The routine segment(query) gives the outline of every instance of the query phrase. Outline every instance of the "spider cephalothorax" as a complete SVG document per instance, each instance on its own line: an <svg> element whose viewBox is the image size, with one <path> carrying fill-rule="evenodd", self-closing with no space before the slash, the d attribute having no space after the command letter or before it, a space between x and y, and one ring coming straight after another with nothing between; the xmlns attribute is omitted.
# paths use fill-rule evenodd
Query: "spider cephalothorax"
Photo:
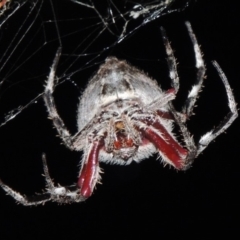
<svg viewBox="0 0 240 240"><path fill-rule="evenodd" d="M5 191L19 202L25 205L40 204L50 200L62 203L77 202L83 201L91 195L96 184L100 179L100 171L99 162L110 162L120 164L128 164L134 161L138 162L155 153L159 154L161 159L165 164L169 164L179 170L186 170L197 156L207 147L209 143L230 126L237 116L236 104L230 87L226 77L217 63L213 62L221 78L226 90L230 112L221 124L215 129L202 136L196 145L184 122L192 115L193 108L202 85L205 73L204 64L198 44L190 24L186 23L190 37L193 42L198 73L196 83L191 90L181 112L177 112L172 104L172 100L176 97L179 87L179 82L174 55L163 28L162 33L168 59L172 88L167 91L163 91L156 82L141 71L125 62L113 57L109 57L90 81L80 100L77 117L78 125L78 133L72 136L69 132L58 114L52 94L57 83L55 73L60 55L60 49L57 53L45 87L44 98L49 115L63 142L70 149L76 151L83 151L82 165L76 186L68 187L55 186L50 178L46 164L45 155L43 156L44 170L47 186L46 192L38 196L37 201L31 201L1 182L0 183ZM184 146L179 143L173 132L173 124L178 125L184 142Z"/></svg>

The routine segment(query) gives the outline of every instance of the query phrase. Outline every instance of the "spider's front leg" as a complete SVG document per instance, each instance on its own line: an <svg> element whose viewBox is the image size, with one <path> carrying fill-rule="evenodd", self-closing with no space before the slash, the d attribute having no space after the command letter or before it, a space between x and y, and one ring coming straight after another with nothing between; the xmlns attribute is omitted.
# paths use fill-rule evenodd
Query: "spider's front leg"
<svg viewBox="0 0 240 240"><path fill-rule="evenodd" d="M188 150L182 147L173 135L166 125L168 125L168 123L169 119L167 115L166 121L168 121L164 123L160 121L160 119L156 116L157 117L149 118L145 118L138 119L139 121L135 123L135 124L140 131L141 131L143 139L143 142L145 141L144 138L145 139L153 144L158 151L163 161L173 166L177 169L182 170L184 166L184 162L188 154Z"/></svg>
<svg viewBox="0 0 240 240"><path fill-rule="evenodd" d="M100 179L99 155L99 153L101 149L104 145L104 141L102 139L98 140L95 140L91 143L83 157L81 170L77 184L77 185L80 189L80 194L82 197L87 198L91 196L93 191L96 184Z"/></svg>

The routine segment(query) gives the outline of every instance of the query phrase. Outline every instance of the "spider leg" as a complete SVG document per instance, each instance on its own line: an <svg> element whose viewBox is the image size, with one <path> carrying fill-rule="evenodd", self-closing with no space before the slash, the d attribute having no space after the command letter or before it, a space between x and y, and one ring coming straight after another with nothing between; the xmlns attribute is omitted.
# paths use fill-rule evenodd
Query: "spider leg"
<svg viewBox="0 0 240 240"><path fill-rule="evenodd" d="M167 60L169 69L169 76L171 80L171 84L172 86L175 90L175 93L176 95L179 89L179 79L177 69L176 59L175 59L172 48L168 39L166 33L165 29L162 27L160 28L162 35L163 40L165 47L167 56Z"/></svg>
<svg viewBox="0 0 240 240"><path fill-rule="evenodd" d="M193 114L193 109L197 98L202 86L205 73L205 68L203 59L201 53L195 34L194 34L190 23L186 21L186 25L192 42L193 43L196 61L196 68L198 69L196 82L191 91L189 92L188 97L185 103L183 108L182 113L178 113L181 117L184 122ZM171 84L177 93L179 89L179 78L178 76L176 60L174 56L173 51L170 44L165 31L162 27L161 30L164 43L166 49L167 59L170 74L169 75L169 76L171 80Z"/></svg>
<svg viewBox="0 0 240 240"><path fill-rule="evenodd" d="M214 130L210 131L203 135L199 141L198 146L197 155L199 155L208 145L213 140L227 129L233 122L237 117L238 116L237 105L235 101L233 93L226 76L216 61L213 61L213 64L217 71L223 83L226 90L228 101L228 105L230 109L230 111L225 118Z"/></svg>
<svg viewBox="0 0 240 240"><path fill-rule="evenodd" d="M99 154L100 150L103 146L105 141L101 140L97 140L92 143L88 149L88 154L84 155L83 157L82 166L77 185L80 189L80 195L85 199L91 196L92 193L96 184L100 179Z"/></svg>
<svg viewBox="0 0 240 240"><path fill-rule="evenodd" d="M141 125L139 125L139 129L141 130L143 138L147 139L150 142L158 149L159 153L163 160L173 166L177 169L181 170L184 166L185 159L188 155L188 151L181 146L174 137L170 135L163 125L159 121L155 119L155 121L150 121L147 119L143 120L139 120L141 121Z"/></svg>
<svg viewBox="0 0 240 240"><path fill-rule="evenodd" d="M194 34L190 23L186 21L186 26L188 30L192 43L193 43L195 55L197 72L197 77L196 82L189 93L186 101L183 108L182 113L177 112L173 106L171 102L169 103L170 109L173 115L176 122L179 126L183 136L186 146L189 151L187 158L185 160L184 166L181 170L185 170L189 168L194 160L208 145L214 139L228 128L236 118L238 115L236 105L232 91L230 87L227 79L225 75L218 64L214 61L213 63L219 74L222 80L226 90L229 104L229 107L231 111L226 117L223 122L220 123L218 127L202 136L199 142L197 148L192 137L185 124L186 120L193 114L193 109L200 91L202 87L205 73L206 69L205 68L204 63L200 49L195 34ZM176 62L173 53L172 49L166 36L164 29L162 29L162 32L164 43L168 57L168 63L170 71L170 76L172 85L177 91L179 87L179 80L177 74Z"/></svg>
<svg viewBox="0 0 240 240"><path fill-rule="evenodd" d="M53 182L50 176L49 171L47 166L46 157L44 153L42 156L44 174L46 183L46 192L41 195L37 195L37 197L39 196L48 195L50 201L66 204L64 203L80 202L85 201L85 198L81 195L77 186L72 186L64 187L59 185L56 187Z"/></svg>
<svg viewBox="0 0 240 240"><path fill-rule="evenodd" d="M193 109L195 105L197 98L202 87L206 69L204 63L199 45L196 38L195 34L194 34L190 23L189 22L185 22L190 37L194 48L196 64L197 72L197 77L195 85L194 85L189 93L186 101L183 107L182 112L182 113L186 115L187 117L186 119L190 117L193 113Z"/></svg>
<svg viewBox="0 0 240 240"><path fill-rule="evenodd" d="M64 187L59 185L56 188L49 174L48 168L47 166L45 154L43 154L42 158L43 164L44 174L46 182L46 191L42 193L37 193L36 195L30 196L26 196L19 193L14 190L5 184L0 180L0 186L4 189L6 193L12 197L19 203L26 206L30 206L44 204L49 201L57 202L63 204L65 204L75 202L80 202L85 200L85 198L84 197L80 195L79 189L75 186Z"/></svg>
<svg viewBox="0 0 240 240"><path fill-rule="evenodd" d="M19 203L26 206L37 205L44 204L46 202L51 200L50 196L47 192L47 194L40 195L36 195L36 198L40 197L40 199L35 199L35 201L30 198L15 191L7 185L5 184L0 180L0 185L7 194L8 195L9 195L13 198Z"/></svg>
<svg viewBox="0 0 240 240"><path fill-rule="evenodd" d="M169 103L169 106L172 114L173 114L175 121L178 125L181 131L186 147L188 150L188 154L184 161L184 164L181 170L186 170L189 168L196 157L197 155L197 148L195 144L194 140L185 124L185 123L182 118L182 114L176 111L172 103Z"/></svg>
<svg viewBox="0 0 240 240"><path fill-rule="evenodd" d="M191 165L194 160L209 144L212 141L229 127L237 117L238 116L237 105L234 98L233 93L231 89L228 81L224 73L216 61L212 61L214 66L218 72L225 87L227 95L229 108L230 108L230 111L225 118L214 130L210 131L203 135L200 139L197 147L196 147L193 139L184 123L181 120L181 118L174 108L171 103L169 104L173 114L176 122L179 126L185 141L186 145L186 146L189 151L188 155L185 161L185 165L183 169L184 170L188 169Z"/></svg>
<svg viewBox="0 0 240 240"><path fill-rule="evenodd" d="M57 83L57 78L55 75L56 70L59 60L61 53L61 48L59 48L57 52L52 66L47 80L43 97L49 114L50 119L52 119L53 123L65 145L72 150L74 150L72 137L66 127L63 121L59 115L56 109L55 102L52 94Z"/></svg>

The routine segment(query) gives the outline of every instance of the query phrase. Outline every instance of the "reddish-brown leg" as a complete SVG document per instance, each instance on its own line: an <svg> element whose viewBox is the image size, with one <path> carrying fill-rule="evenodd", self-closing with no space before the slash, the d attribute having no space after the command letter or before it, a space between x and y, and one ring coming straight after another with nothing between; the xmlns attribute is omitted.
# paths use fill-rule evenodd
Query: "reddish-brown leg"
<svg viewBox="0 0 240 240"><path fill-rule="evenodd" d="M181 146L177 141L172 138L172 137L163 126L161 123L157 122L156 121L153 125L155 128L161 132L168 143L168 144L172 145L172 147L178 151L181 155L186 156L188 153L188 151Z"/></svg>
<svg viewBox="0 0 240 240"><path fill-rule="evenodd" d="M143 136L155 145L164 155L172 164L175 168L180 169L184 166L184 162L183 161L186 157L188 153L188 151L180 146L178 142L174 139L172 137L167 131L160 123L157 122L152 125L157 129L157 130L161 132L162 137L159 134L149 127L148 127L144 130L142 130L143 134Z"/></svg>
<svg viewBox="0 0 240 240"><path fill-rule="evenodd" d="M170 120L174 120L174 119L173 115L169 112L164 112L160 110L157 110L157 114L162 118Z"/></svg>
<svg viewBox="0 0 240 240"><path fill-rule="evenodd" d="M92 145L89 153L88 158L81 171L77 184L80 189L80 193L83 197L87 198L91 196L92 193L94 188L97 181L99 168L99 162L98 160L99 156L99 152L103 145L103 142L101 141L94 141Z"/></svg>

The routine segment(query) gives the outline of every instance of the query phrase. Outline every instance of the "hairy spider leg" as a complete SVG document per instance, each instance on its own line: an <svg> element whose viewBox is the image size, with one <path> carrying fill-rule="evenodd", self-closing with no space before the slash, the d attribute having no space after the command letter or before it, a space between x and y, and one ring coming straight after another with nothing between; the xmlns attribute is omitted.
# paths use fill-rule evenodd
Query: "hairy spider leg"
<svg viewBox="0 0 240 240"><path fill-rule="evenodd" d="M194 107L200 91L201 91L203 84L203 82L205 75L206 70L202 56L202 54L198 43L195 35L193 32L190 22L186 22L185 24L187 28L189 35L193 45L195 56L196 65L195 65L197 69L197 76L195 84L189 93L185 103L182 109L182 113L188 116L186 117L189 118L193 113L193 109Z"/></svg>
<svg viewBox="0 0 240 240"><path fill-rule="evenodd" d="M228 101L228 105L230 109L230 111L222 122L213 130L208 132L201 137L198 144L197 155L198 156L209 144L212 141L229 127L238 116L237 104L236 104L234 96L231 88L227 78L226 76L219 65L216 61L212 62L218 73L224 85L227 95Z"/></svg>
<svg viewBox="0 0 240 240"><path fill-rule="evenodd" d="M197 77L196 82L189 93L181 112L177 112L171 102L169 104L170 109L173 115L176 122L179 126L181 131L184 138L184 141L189 152L185 162L185 166L181 170L187 170L194 160L209 144L213 140L227 129L237 117L238 113L235 100L231 89L227 79L225 75L220 67L216 61L213 61L213 65L217 70L226 90L228 99L228 103L230 111L224 120L213 130L208 132L202 136L198 143L198 146L196 146L192 137L185 124L186 120L193 114L193 109L200 91L201 91L206 70L202 56L200 48L195 35L189 22L185 22L186 26L194 48L195 57L197 72ZM170 77L172 85L177 93L179 86L179 80L177 70L176 63L172 48L166 35L165 30L161 28L164 44L166 49L168 65L170 70Z"/></svg>
<svg viewBox="0 0 240 240"><path fill-rule="evenodd" d="M184 165L184 161L188 153L188 151L182 147L181 146L168 132L163 126L160 122L156 121L150 126L148 126L148 121L142 121L146 123L146 128L142 129L142 133L145 138L153 144L154 144L157 149L159 150L160 154L164 154L164 160L165 160L176 168L180 170Z"/></svg>
<svg viewBox="0 0 240 240"><path fill-rule="evenodd" d="M205 74L206 70L202 56L201 51L196 38L195 33L194 35L190 22L185 22L191 40L193 44L194 49L195 57L197 72L197 76L195 85L194 85L189 93L184 105L182 109L182 114L186 116L181 119L186 121L193 113L193 109L195 105L197 98L202 87ZM179 89L179 78L178 76L176 60L174 56L173 51L166 34L165 30L161 26L161 31L163 40L165 47L167 56L167 60L169 69L169 76L171 80L171 84L177 93Z"/></svg>
<svg viewBox="0 0 240 240"><path fill-rule="evenodd" d="M90 197L92 194L94 188L99 178L99 152L102 147L103 147L104 143L104 142L100 140L98 141L94 141L91 146L86 160L83 164L83 165L77 184L80 189L80 195L86 198Z"/></svg>
<svg viewBox="0 0 240 240"><path fill-rule="evenodd" d="M67 147L72 150L75 150L73 145L74 139L71 135L57 111L55 103L53 96L54 89L57 84L58 80L56 76L55 75L57 67L61 54L61 48L59 48L54 59L53 65L52 65L48 79L46 83L45 90L43 97L44 100L47 108L50 119L52 119L54 125L59 134L59 135Z"/></svg>
<svg viewBox="0 0 240 240"><path fill-rule="evenodd" d="M181 112L177 112L171 102L169 104L172 114L182 133L186 146L188 150L188 155L185 160L185 166L182 167L182 170L186 170L190 166L197 155L197 148L193 139L185 124L185 123L193 113L193 109L195 105L197 98L202 87L203 82L206 69L205 68L200 48L197 41L195 34L194 35L190 22L185 22L190 37L193 44L195 56L197 72L197 77L196 82L189 93ZM163 36L163 40L166 50L168 66L170 71L169 77L170 77L172 86L177 92L179 88L179 79L178 75L176 62L171 45L170 44L165 31L164 28L161 28L162 36Z"/></svg>
<svg viewBox="0 0 240 240"><path fill-rule="evenodd" d="M166 51L167 56L167 60L169 71L169 76L171 80L171 85L175 90L176 95L179 89L179 79L177 69L176 59L175 59L172 48L168 39L166 33L165 29L162 27L160 28L161 32L163 41Z"/></svg>

